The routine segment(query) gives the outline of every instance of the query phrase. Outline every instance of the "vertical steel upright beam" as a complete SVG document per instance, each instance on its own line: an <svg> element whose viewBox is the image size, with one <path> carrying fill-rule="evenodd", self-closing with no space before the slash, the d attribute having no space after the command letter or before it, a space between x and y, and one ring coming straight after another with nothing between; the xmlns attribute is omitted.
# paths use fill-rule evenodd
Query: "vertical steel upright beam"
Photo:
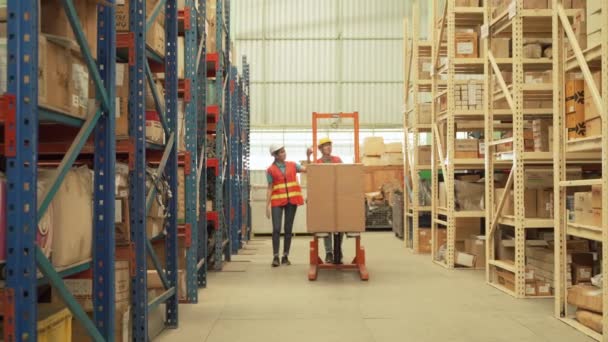
<svg viewBox="0 0 608 342"><path fill-rule="evenodd" d="M191 171L185 175L185 223L190 226L191 242L190 247L186 247L186 298L188 302L193 303L198 302L198 287L197 282L198 274L197 270L198 258L198 246L199 230L197 224L197 197L198 193L197 184L197 170L198 161L197 137L198 133L197 124L197 107L199 102L196 95L191 95L190 99L185 99L184 103L185 107L184 113L185 117L183 128L185 137L185 147L191 158L185 160L191 165L186 165L186 169ZM198 15L195 9L195 0L187 0L184 7L190 10L184 14L189 15L189 19L191 23L190 28L185 30L185 52L184 54L185 78L190 81L191 89L198 89L198 78L196 57L198 53Z"/></svg>
<svg viewBox="0 0 608 342"><path fill-rule="evenodd" d="M439 178L438 173L438 154L436 150L435 138L433 137L431 151L432 155L431 160L431 210L432 214L431 221L431 232L432 236L431 243L431 256L432 260L436 260L438 247L437 242L438 225L437 221L438 193L438 182ZM438 34L437 30L433 29L429 33L432 42L431 77L432 81L431 92L432 105L431 106L431 119L432 127L435 127L437 116L437 108L436 101L438 82L437 67L435 63L439 55L441 47L441 38ZM437 14L438 0L432 0L431 17L430 21L432 21L434 28L436 23L435 19Z"/></svg>
<svg viewBox="0 0 608 342"><path fill-rule="evenodd" d="M493 96L494 92L493 71L489 63L489 53L486 53L484 60L484 104L485 112L484 129L485 149L484 153L485 157L485 202L486 214L485 218L486 236L486 261L485 270L486 282L491 282L491 267L488 260L494 260L494 237L497 234L488 235L494 215L494 162L495 160L494 149L490 147L494 136L494 112L493 114L494 102ZM491 3L486 1L484 4L484 21L485 31L487 35L484 39L483 29L482 32L482 37L485 51L490 51L491 42L492 36L489 28L491 21L492 10Z"/></svg>
<svg viewBox="0 0 608 342"><path fill-rule="evenodd" d="M134 37L133 45L135 60L134 65L129 65L129 134L131 141L133 154L129 168L129 193L131 240L134 245L135 253L136 273L131 283L132 299L131 313L132 325L132 337L134 341L146 342L148 338L147 291L146 224L145 204L146 200L146 165L145 114L145 79L144 72L146 67L145 24L145 2L138 0L129 0L129 29Z"/></svg>
<svg viewBox="0 0 608 342"><path fill-rule="evenodd" d="M608 214L606 213L608 206L608 121L604 112L601 127L601 142L602 184L601 188L602 198L602 206L603 210L602 221L602 253L603 257L601 262L602 270L608 270L608 229ZM602 0L601 6L602 24L601 32L602 37L601 56L601 91L603 107L604 109L608 108L608 13L608 0ZM604 310L602 317L603 337L604 340L608 339L608 310ZM602 282L602 299L603 307L608 307L608 282Z"/></svg>
<svg viewBox="0 0 608 342"><path fill-rule="evenodd" d="M95 133L94 178L94 224L93 261L92 265L93 273L93 294L94 320L97 327L106 340L111 341L115 339L115 229L114 225L115 209L115 163L116 159L115 122L115 93L116 47L115 6L98 5L97 42L98 49L97 54L98 69L111 105L108 109L104 110L96 126ZM98 95L97 103L102 102Z"/></svg>
<svg viewBox="0 0 608 342"><path fill-rule="evenodd" d="M525 298L525 213L524 182L524 118L523 109L524 98L523 87L524 83L523 54L523 18L521 14L523 9L523 0L515 0L516 8L516 14L512 19L512 25L513 95L514 108L513 109L513 142L514 154L513 158L514 170L514 210L515 222L514 226L515 238L515 294L517 298Z"/></svg>
<svg viewBox="0 0 608 342"><path fill-rule="evenodd" d="M14 333L13 339L21 341L37 341L37 312L35 246L37 219L37 203L36 186L37 182L38 116L36 111L38 104L38 0L8 0L8 49L7 82L8 110L5 123L6 161L7 186L6 221L7 262L6 267L6 287L14 291L14 306L16 310L13 323Z"/></svg>
<svg viewBox="0 0 608 342"><path fill-rule="evenodd" d="M446 166L447 174L444 175L444 179L447 196L447 215L446 219L447 225L447 239L445 257L445 262L448 268L454 268L455 254L456 222L455 215L454 166L455 149L454 142L456 136L455 129L455 119L454 115L455 109L455 98L454 94L455 82L455 64L454 59L456 54L455 47L455 39L456 27L454 9L455 11L455 1L448 1L447 22L447 48L448 52L447 89L447 103L446 136L445 142L447 146L447 155L446 159L448 162Z"/></svg>
<svg viewBox="0 0 608 342"><path fill-rule="evenodd" d="M177 51L178 21L177 0L167 0L165 7L165 39L166 45L165 68L165 90L166 118L169 131L175 134L177 130L178 79L177 70ZM172 194L168 202L168 214L166 226L167 233L165 238L166 258L166 272L169 288L173 287L177 288L178 282L178 269L177 250L178 246L177 207L178 156L177 149L177 139L170 140L173 145L167 147L171 149L165 170L165 174ZM166 301L166 319L165 326L169 328L178 328L178 290Z"/></svg>
<svg viewBox="0 0 608 342"><path fill-rule="evenodd" d="M199 268L197 278L198 286L205 287L207 282L208 256L207 250L208 242L206 210L207 212L207 157L205 152L207 133L207 118L206 105L207 77L206 54L206 0L197 0L199 5L199 9L197 17L199 48L202 46L201 54L197 58L197 89L195 97L198 103L197 108L197 154L199 157L198 163L200 164L197 170L198 192L199 209L198 216L198 235L197 246L199 262L203 261L203 265Z"/></svg>

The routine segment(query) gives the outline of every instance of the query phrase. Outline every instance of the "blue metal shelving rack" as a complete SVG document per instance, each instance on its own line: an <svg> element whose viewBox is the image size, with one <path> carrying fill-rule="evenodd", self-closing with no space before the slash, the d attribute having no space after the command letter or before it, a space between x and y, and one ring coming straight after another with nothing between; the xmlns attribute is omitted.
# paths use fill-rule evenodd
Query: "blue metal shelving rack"
<svg viewBox="0 0 608 342"><path fill-rule="evenodd" d="M54 288L70 310L95 341L114 340L114 222L103 218L114 217L114 193L103 189L114 189L115 147L114 121L115 65L115 12L112 1L98 7L98 56L92 56L72 0L64 0L63 5L96 90L96 111L84 120L73 119L64 114L38 108L38 51L39 13L38 0L8 0L8 89L2 100L2 116L5 129L5 149L8 191L7 196L7 273L6 286L2 291L2 304L10 303L9 319L5 319L5 339L12 340L33 341L37 339L36 323L37 311L37 268ZM92 322L64 284L62 277L71 273L75 270L56 271L35 242L38 221L43 216L65 177L94 130L94 184L93 261L78 270L91 268L95 280L93 290L98 296L93 297L95 311ZM44 121L77 126L81 129L66 151L48 191L39 206L37 202L38 140L39 123Z"/></svg>
<svg viewBox="0 0 608 342"><path fill-rule="evenodd" d="M197 170L197 181L199 208L197 225L198 237L196 241L197 251L197 283L199 287L206 287L207 283L207 272L208 268L207 255L207 243L208 239L207 228L207 210L206 206L207 194L207 158L205 151L207 132L207 109L206 104L207 98L207 74L206 51L206 0L199 0L199 9L196 23L198 27L197 36L199 43L197 54L197 63L196 67L197 79L196 95L198 106L196 110L197 126L197 140L196 153L198 157Z"/></svg>
<svg viewBox="0 0 608 342"><path fill-rule="evenodd" d="M242 146L241 150L242 154L242 163L243 167L242 172L242 183L243 213L242 217L244 226L243 231L243 240L248 241L251 236L251 218L250 195L250 176L249 172L250 162L250 131L249 127L250 121L250 99L249 95L250 75L250 67L247 61L247 56L242 56L242 66L241 97L240 95L242 111L241 124Z"/></svg>

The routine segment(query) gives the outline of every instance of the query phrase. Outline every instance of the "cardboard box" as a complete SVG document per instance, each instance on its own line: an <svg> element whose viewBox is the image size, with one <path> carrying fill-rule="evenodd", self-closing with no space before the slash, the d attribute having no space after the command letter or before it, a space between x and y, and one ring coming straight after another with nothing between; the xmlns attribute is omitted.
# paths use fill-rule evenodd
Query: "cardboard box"
<svg viewBox="0 0 608 342"><path fill-rule="evenodd" d="M585 81L584 84L584 94L589 98L584 102L584 106L585 120L590 120L599 117L600 115L599 111L595 105L589 86ZM597 90L599 91L601 96L601 71L596 71L592 73L592 74Z"/></svg>
<svg viewBox="0 0 608 342"><path fill-rule="evenodd" d="M421 165L431 165L432 163L432 152L431 145L422 145L418 146L418 164Z"/></svg>
<svg viewBox="0 0 608 342"><path fill-rule="evenodd" d="M125 63L116 63L116 119L115 123L116 137L118 139L123 139L128 138L129 134L128 129L128 118L129 88L129 66Z"/></svg>
<svg viewBox="0 0 608 342"><path fill-rule="evenodd" d="M427 253L431 253L432 243L432 233L431 228L419 228L418 233L419 242L418 253L426 254Z"/></svg>
<svg viewBox="0 0 608 342"><path fill-rule="evenodd" d="M592 214L591 225L597 227L602 227L602 209L600 208L593 208L592 210Z"/></svg>
<svg viewBox="0 0 608 342"><path fill-rule="evenodd" d="M537 292L537 296L551 296L552 294L551 288L552 284L551 282L543 281L537 281L536 284Z"/></svg>
<svg viewBox="0 0 608 342"><path fill-rule="evenodd" d="M580 224L587 225L591 225L593 220L592 216L588 215L588 213L592 212L592 192L578 192L574 194L575 222Z"/></svg>
<svg viewBox="0 0 608 342"><path fill-rule="evenodd" d="M523 49L523 56L524 58L537 59L542 57L542 51L543 53L542 45L537 43L532 43L530 44L524 44Z"/></svg>
<svg viewBox="0 0 608 342"><path fill-rule="evenodd" d="M511 54L510 52L511 48L511 39L509 38L495 38L491 39L491 50L495 58L509 58Z"/></svg>
<svg viewBox="0 0 608 342"><path fill-rule="evenodd" d="M86 312L93 312L93 287L91 274L85 273L64 279L64 283L67 288L81 305ZM116 260L115 265L115 302L117 307L121 308L128 307L130 303L130 289L131 281L129 265L129 261L120 260ZM62 301L56 291L53 291L51 301L54 303Z"/></svg>
<svg viewBox="0 0 608 342"><path fill-rule="evenodd" d="M569 289L567 295L567 300L568 304L574 305L579 309L583 309L598 313L603 313L602 293L602 289L591 285L584 285L576 285Z"/></svg>
<svg viewBox="0 0 608 342"><path fill-rule="evenodd" d="M418 65L419 79L426 80L431 78L431 76L432 62L430 57L420 57L419 60Z"/></svg>
<svg viewBox="0 0 608 342"><path fill-rule="evenodd" d="M513 194L512 190L510 190L509 193L505 199L503 206L502 215L514 215L514 211ZM494 207L497 208L500 201L505 190L504 188L502 189L495 189L494 203Z"/></svg>
<svg viewBox="0 0 608 342"><path fill-rule="evenodd" d="M567 115L566 119L566 123L568 130L568 139L574 139L586 136L585 135L585 103L584 80L574 79L566 81L566 111Z"/></svg>
<svg viewBox="0 0 608 342"><path fill-rule="evenodd" d="M553 218L554 208L554 198L553 189L536 189L536 210L537 214L536 217L541 218Z"/></svg>
<svg viewBox="0 0 608 342"><path fill-rule="evenodd" d="M534 119L532 123L534 142L534 150L538 152L546 152L550 151L549 136L549 132L552 128L552 120L542 119Z"/></svg>
<svg viewBox="0 0 608 342"><path fill-rule="evenodd" d="M402 143L398 142L397 143L393 143L385 144L385 152L388 153L402 153L403 151L403 147Z"/></svg>
<svg viewBox="0 0 608 342"><path fill-rule="evenodd" d="M454 261L456 265L458 265L466 267L471 267L469 268L475 267L476 263L476 256L471 254L458 251L456 251L455 255L455 259Z"/></svg>
<svg viewBox="0 0 608 342"><path fill-rule="evenodd" d="M403 153L399 152L400 153L386 153L380 158L384 160L386 165L392 166L396 166L403 165L404 163L404 157Z"/></svg>
<svg viewBox="0 0 608 342"><path fill-rule="evenodd" d="M535 282L531 283L525 283L525 295L528 296L537 296L537 286Z"/></svg>
<svg viewBox="0 0 608 342"><path fill-rule="evenodd" d="M479 141L476 139L455 139L455 159L467 159L471 158L474 159L479 158Z"/></svg>
<svg viewBox="0 0 608 342"><path fill-rule="evenodd" d="M465 252L475 256L475 263L473 267L477 268L481 268L485 267L486 260L485 245L485 240L478 237L469 238L465 239Z"/></svg>
<svg viewBox="0 0 608 342"><path fill-rule="evenodd" d="M592 208L596 208L601 209L602 207L602 186L600 185L596 185L592 186Z"/></svg>
<svg viewBox="0 0 608 342"><path fill-rule="evenodd" d="M118 0L116 6L116 28L117 32L127 32L131 29L129 27L130 19L130 1L126 0L122 1ZM155 7L159 0L146 0L145 9L146 7L146 17L150 17ZM165 10L163 7L157 16L156 21L158 23L164 28Z"/></svg>
<svg viewBox="0 0 608 342"><path fill-rule="evenodd" d="M528 268L526 268L525 271L525 282L528 283L534 283L536 278L534 269Z"/></svg>
<svg viewBox="0 0 608 342"><path fill-rule="evenodd" d="M602 131L602 124L601 117L597 117L592 119L586 119L584 124L585 130L585 136L590 137L596 136L600 136Z"/></svg>
<svg viewBox="0 0 608 342"><path fill-rule="evenodd" d="M381 137L368 137L364 139L363 152L363 156L382 156L385 152L385 148L384 139Z"/></svg>
<svg viewBox="0 0 608 342"><path fill-rule="evenodd" d="M61 0L44 0L40 2L40 27L41 33L45 34L52 35L58 38L63 38L72 41L73 44L77 44L74 32L69 22ZM74 2L74 6L86 39L93 57L97 58L97 1L93 0L81 0Z"/></svg>
<svg viewBox="0 0 608 342"><path fill-rule="evenodd" d="M147 270L147 289L160 289L164 290L164 287L156 270ZM180 300L185 299L187 294L186 274L183 269L179 269L178 272L178 287L177 285L178 296Z"/></svg>
<svg viewBox="0 0 608 342"><path fill-rule="evenodd" d="M575 314L576 320L580 322L583 325L601 334L603 333L603 318L602 314L600 314L584 310L577 310Z"/></svg>
<svg viewBox="0 0 608 342"><path fill-rule="evenodd" d="M388 161L380 156L366 156L361 159L363 165L366 166L386 166Z"/></svg>
<svg viewBox="0 0 608 342"><path fill-rule="evenodd" d="M584 111L576 111L578 112L566 113L566 124L568 131L568 139L577 139L582 138L586 136L586 129L584 115L585 117Z"/></svg>
<svg viewBox="0 0 608 342"><path fill-rule="evenodd" d="M573 280L573 284L579 284L585 282L590 282L592 275L593 277L592 266L581 265L575 264L573 261L572 266L572 270L573 274L572 278Z"/></svg>
<svg viewBox="0 0 608 342"><path fill-rule="evenodd" d="M525 0L524 2L523 0L523 5L524 9L545 9L549 8L549 4L548 0Z"/></svg>
<svg viewBox="0 0 608 342"><path fill-rule="evenodd" d="M146 43L151 49L153 51L162 57L166 56L165 55L165 31L164 27L157 22L155 22L146 33Z"/></svg>
<svg viewBox="0 0 608 342"><path fill-rule="evenodd" d="M359 164L350 165L346 164L310 164L307 170L308 193L307 206L307 231L312 233L317 232L361 232L365 230L364 178L363 166Z"/></svg>
<svg viewBox="0 0 608 342"><path fill-rule="evenodd" d="M45 36L41 35L39 42L39 69L38 73L39 91L39 103L42 107L46 107L79 118L85 118L87 114L89 99L89 77L88 70L81 57L72 50L50 40Z"/></svg>
<svg viewBox="0 0 608 342"><path fill-rule="evenodd" d="M479 58L478 45L478 36L476 32L456 32L455 37L456 58Z"/></svg>
<svg viewBox="0 0 608 342"><path fill-rule="evenodd" d="M436 237L437 241L436 242L436 246L438 249L442 246L446 244L447 240L447 230L441 228L436 230Z"/></svg>
<svg viewBox="0 0 608 342"><path fill-rule="evenodd" d="M420 103L422 104L418 104L418 124L431 124L432 122L432 103Z"/></svg>
<svg viewBox="0 0 608 342"><path fill-rule="evenodd" d="M525 83L532 84L547 84L552 82L552 73L548 72L526 71L524 77Z"/></svg>
<svg viewBox="0 0 608 342"><path fill-rule="evenodd" d="M117 243L127 243L131 241L130 221L129 202L128 196L123 198L117 198L115 202L116 202L115 229L115 239Z"/></svg>

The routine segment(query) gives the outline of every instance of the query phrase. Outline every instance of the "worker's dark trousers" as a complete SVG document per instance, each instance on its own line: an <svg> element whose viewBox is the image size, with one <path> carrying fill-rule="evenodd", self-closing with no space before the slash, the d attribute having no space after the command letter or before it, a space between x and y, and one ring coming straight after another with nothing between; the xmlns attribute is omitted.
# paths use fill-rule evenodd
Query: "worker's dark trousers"
<svg viewBox="0 0 608 342"><path fill-rule="evenodd" d="M291 242L293 227L294 220L297 208L296 205L289 204L281 207L272 207L272 212L273 234L272 240L273 244L273 250L274 256L279 256L280 239L281 227L283 215L285 211L284 231L284 247L283 249L284 255L289 255L289 253Z"/></svg>

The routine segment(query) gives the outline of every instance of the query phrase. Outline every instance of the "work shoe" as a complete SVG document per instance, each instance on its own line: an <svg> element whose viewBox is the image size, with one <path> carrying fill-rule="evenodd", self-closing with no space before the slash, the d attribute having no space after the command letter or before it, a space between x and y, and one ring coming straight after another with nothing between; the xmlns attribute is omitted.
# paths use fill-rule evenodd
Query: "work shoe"
<svg viewBox="0 0 608 342"><path fill-rule="evenodd" d="M280 265L279 258L280 257L276 256L273 258L272 267L278 267Z"/></svg>
<svg viewBox="0 0 608 342"><path fill-rule="evenodd" d="M281 260L281 264L287 265L291 265L291 263L288 258L287 256L283 256Z"/></svg>
<svg viewBox="0 0 608 342"><path fill-rule="evenodd" d="M326 257L325 262L329 264L333 263L334 262L333 257L333 253L326 253Z"/></svg>

